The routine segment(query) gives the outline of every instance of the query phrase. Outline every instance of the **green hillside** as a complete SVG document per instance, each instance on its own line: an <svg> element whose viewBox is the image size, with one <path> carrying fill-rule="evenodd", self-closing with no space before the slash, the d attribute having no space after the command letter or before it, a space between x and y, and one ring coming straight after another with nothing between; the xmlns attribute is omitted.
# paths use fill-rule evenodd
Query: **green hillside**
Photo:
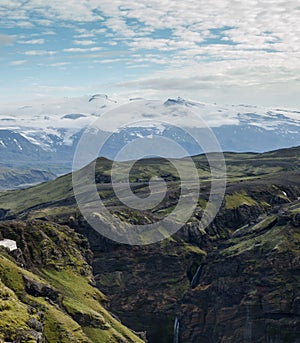
<svg viewBox="0 0 300 343"><path fill-rule="evenodd" d="M0 223L0 236L15 240L19 248L11 253L5 248L0 248L0 341L11 342L59 342L63 343L76 342L133 342L139 343L144 342L111 315L105 308L106 297L95 287L91 268L89 264L92 256L86 239L67 227L48 222L33 221L27 222L10 221Z"/></svg>
<svg viewBox="0 0 300 343"><path fill-rule="evenodd" d="M41 170L24 168L13 168L5 167L0 165L0 191L10 189L14 189L27 186L27 187L34 184L43 182L51 180L55 178L55 174L50 172Z"/></svg>
<svg viewBox="0 0 300 343"><path fill-rule="evenodd" d="M0 193L0 208L12 214L21 212L28 209L39 212L40 209L49 208L44 214L62 212L73 213L75 208L75 201L72 188L72 178L71 174L67 174L52 181L45 183L23 190L8 191ZM298 170L300 165L300 148L294 148L290 149L284 149L268 153L259 154L249 153L225 153L226 166L227 172L227 182L231 182L255 180L271 176L274 177L280 177L281 173ZM175 188L179 178L177 171L171 163L165 160L157 159L141 160L136 164L131 172L130 180L140 192L147 191L147 183L151 177L162 177L168 182L170 186ZM115 202L114 194L110 187L110 173L112 162L102 158L97 161L97 165L95 178L98 185L99 192L104 199L112 198L112 202ZM206 156L200 155L193 158L199 174L200 181L204 186L209 182L210 176L210 171ZM176 161L184 168L189 168L188 162L184 159ZM85 169L80 172L85 178ZM36 214L39 216L43 214Z"/></svg>

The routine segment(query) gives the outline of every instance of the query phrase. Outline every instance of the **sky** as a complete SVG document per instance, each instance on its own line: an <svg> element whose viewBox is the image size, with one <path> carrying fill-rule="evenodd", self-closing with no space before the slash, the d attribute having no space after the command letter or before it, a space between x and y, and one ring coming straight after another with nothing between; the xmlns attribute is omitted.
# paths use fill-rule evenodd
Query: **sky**
<svg viewBox="0 0 300 343"><path fill-rule="evenodd" d="M218 0L210 1L204 0L63 0L0 0L0 103L40 101L57 97L76 97L89 94L104 93L112 97L132 98L139 97L158 99L178 96L204 102L227 104L247 104L300 109L300 5L299 0Z"/></svg>

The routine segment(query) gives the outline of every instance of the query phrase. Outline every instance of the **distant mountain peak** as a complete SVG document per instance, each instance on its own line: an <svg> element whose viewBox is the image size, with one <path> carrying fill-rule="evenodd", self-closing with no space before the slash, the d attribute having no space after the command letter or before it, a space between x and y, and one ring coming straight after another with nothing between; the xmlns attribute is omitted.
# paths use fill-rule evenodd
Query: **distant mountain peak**
<svg viewBox="0 0 300 343"><path fill-rule="evenodd" d="M186 100L183 98L179 96L175 99L176 98L170 98L166 101L164 103L165 106L179 105L183 105L188 107L193 106L197 106L195 105L197 104L191 101ZM199 103L196 105L201 105L203 104Z"/></svg>
<svg viewBox="0 0 300 343"><path fill-rule="evenodd" d="M114 100L113 100L108 97L108 95L99 93L97 94L95 94L90 97L89 102L96 101L94 100L100 99L104 99L111 102L116 103L118 102Z"/></svg>
<svg viewBox="0 0 300 343"><path fill-rule="evenodd" d="M81 118L86 117L86 115L82 114L67 114L63 116L62 119L70 119L75 120Z"/></svg>

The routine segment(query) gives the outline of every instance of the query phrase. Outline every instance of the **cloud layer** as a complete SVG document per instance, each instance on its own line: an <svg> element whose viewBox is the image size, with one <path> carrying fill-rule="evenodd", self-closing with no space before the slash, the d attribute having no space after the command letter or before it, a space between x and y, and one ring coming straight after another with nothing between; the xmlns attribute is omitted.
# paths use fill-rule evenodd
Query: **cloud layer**
<svg viewBox="0 0 300 343"><path fill-rule="evenodd" d="M3 32L0 36L0 45L13 46L8 52L6 63L20 69L25 63L17 63L25 58L43 58L43 60L33 60L43 67L43 76L47 67L52 67L51 77L54 78L53 67L64 68L65 72L95 70L94 77L87 79L88 72L78 72L78 83L86 85L88 90L99 85L109 87L115 92L128 92L158 94L165 91L190 94L194 97L200 95L200 91L212 100L214 96L220 98L228 89L232 89L229 101L234 98L234 92L243 98L249 91L254 93L258 89L267 92L270 99L277 100L279 89L283 88L283 102L290 103L288 87L293 95L299 86L300 58L300 8L298 0L248 0L216 0L212 2L201 0L142 0L138 2L131 0L70 0L62 1L56 0L46 3L41 0L29 0L20 4L18 0L2 0L0 7L0 13ZM45 76L36 83L54 87L55 82L60 88L62 80L59 76L50 86L49 77ZM111 53L113 58L104 58L105 54ZM293 100L291 104L298 105L297 101ZM107 64L112 70L108 73ZM262 95L257 101L264 100ZM103 76L99 83L99 75ZM26 63L26 69L31 65Z"/></svg>

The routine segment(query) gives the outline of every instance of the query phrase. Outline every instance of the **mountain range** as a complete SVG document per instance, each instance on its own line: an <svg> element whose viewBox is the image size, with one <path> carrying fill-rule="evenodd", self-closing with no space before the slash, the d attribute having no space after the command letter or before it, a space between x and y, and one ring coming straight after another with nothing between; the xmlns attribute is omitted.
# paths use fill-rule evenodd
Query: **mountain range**
<svg viewBox="0 0 300 343"><path fill-rule="evenodd" d="M105 157L113 159L121 148L126 144L142 137L152 138L155 136L164 137L176 142L183 147L187 155L195 155L203 152L198 143L190 136L189 132L202 135L203 125L210 127L218 140L223 151L244 152L261 152L300 145L300 111L285 109L273 109L242 105L229 105L223 106L185 100L181 98L153 102L141 99L132 99L128 101L110 99L107 95L95 94L96 95L77 98L66 98L49 102L34 104L2 106L0 110L0 156L2 163L10 167L28 166L46 170L59 175L70 171L75 150L82 134L86 128L99 118L104 124L102 128L97 127L97 132L101 139L108 139L100 154ZM112 132L111 123L118 127L118 122L127 124ZM183 157L176 152L169 150L169 157ZM191 112L202 119L197 122L191 117ZM161 118L165 122L156 124Z"/></svg>

